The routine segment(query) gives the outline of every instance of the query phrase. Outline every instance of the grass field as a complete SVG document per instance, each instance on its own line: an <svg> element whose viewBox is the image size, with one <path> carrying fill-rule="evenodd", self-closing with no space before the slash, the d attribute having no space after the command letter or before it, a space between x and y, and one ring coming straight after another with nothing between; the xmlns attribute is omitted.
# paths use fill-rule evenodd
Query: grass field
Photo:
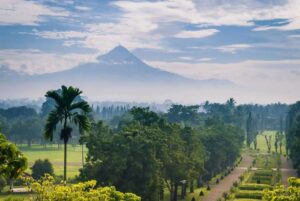
<svg viewBox="0 0 300 201"><path fill-rule="evenodd" d="M52 145L54 146L48 145L45 149L43 146L34 144L31 148L25 146L19 147L23 154L27 157L29 164L28 170L26 171L31 172L30 168L37 159L49 159L50 161L53 165L54 169L54 173L57 175L63 175L63 160L64 156L63 147L62 145L58 150L58 145ZM75 146L69 145L68 147L67 158L68 156L67 163L67 176L68 178L72 178L79 173L79 168L83 167L82 166L82 149L80 145ZM87 152L87 148L84 148L84 156L85 156Z"/></svg>
<svg viewBox="0 0 300 201"><path fill-rule="evenodd" d="M277 131L264 131L263 133L258 135L257 138L257 148L261 151L259 152L266 153L268 150L265 139L264 135L271 136L272 136L271 141L271 152L275 152L275 145L274 147L275 139L275 135ZM285 145L285 141L283 141L282 150L282 154L285 155L286 153ZM279 146L278 148L278 153L279 151ZM254 147L253 145L252 143L252 147Z"/></svg>

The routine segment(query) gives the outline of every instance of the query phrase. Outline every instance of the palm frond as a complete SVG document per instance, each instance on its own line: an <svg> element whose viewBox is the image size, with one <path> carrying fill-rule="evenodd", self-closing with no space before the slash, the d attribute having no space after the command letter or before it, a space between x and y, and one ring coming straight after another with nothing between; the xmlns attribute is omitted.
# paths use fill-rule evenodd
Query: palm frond
<svg viewBox="0 0 300 201"><path fill-rule="evenodd" d="M61 121L62 117L60 112L58 110L54 110L51 112L50 113L47 119L47 121L45 127L44 134L45 138L51 141L53 140L53 134L56 129L57 124Z"/></svg>
<svg viewBox="0 0 300 201"><path fill-rule="evenodd" d="M62 86L62 95L65 105L68 106L72 104L72 103L75 99L77 97L83 92L78 88L70 86L69 87L63 86Z"/></svg>
<svg viewBox="0 0 300 201"><path fill-rule="evenodd" d="M55 90L50 90L52 91L48 91L45 96L45 97L54 99L57 105L62 106L63 106L63 100L60 94Z"/></svg>
<svg viewBox="0 0 300 201"><path fill-rule="evenodd" d="M77 126L78 125L80 133L83 134L85 133L83 132L88 132L90 130L91 126L90 122L87 116L88 115L75 113L75 115L73 117L74 122Z"/></svg>
<svg viewBox="0 0 300 201"><path fill-rule="evenodd" d="M74 103L70 106L70 110L75 110L80 109L83 113L87 114L87 113L91 112L91 109L89 105L86 101L81 101L79 102Z"/></svg>

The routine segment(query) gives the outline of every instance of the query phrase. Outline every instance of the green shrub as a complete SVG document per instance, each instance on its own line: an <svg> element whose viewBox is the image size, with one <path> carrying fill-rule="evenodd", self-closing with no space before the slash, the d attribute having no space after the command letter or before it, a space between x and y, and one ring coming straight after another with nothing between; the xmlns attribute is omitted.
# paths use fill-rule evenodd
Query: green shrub
<svg viewBox="0 0 300 201"><path fill-rule="evenodd" d="M243 190L256 190L260 191L266 189L271 189L271 186L266 184L244 184L238 187L240 188L238 189Z"/></svg>
<svg viewBox="0 0 300 201"><path fill-rule="evenodd" d="M262 197L262 192L260 191L246 191L240 190L240 191L236 193L235 197L238 198L242 198L257 199L261 199Z"/></svg>
<svg viewBox="0 0 300 201"><path fill-rule="evenodd" d="M273 171L271 170L256 170L255 173L255 175L260 176L272 176L273 175Z"/></svg>
<svg viewBox="0 0 300 201"><path fill-rule="evenodd" d="M204 192L201 190L199 194L199 196L204 196Z"/></svg>
<svg viewBox="0 0 300 201"><path fill-rule="evenodd" d="M49 174L52 175L54 174L53 167L49 160L47 159L43 160L40 159L36 160L34 164L31 169L32 169L32 177L37 180L42 178L45 174Z"/></svg>
<svg viewBox="0 0 300 201"><path fill-rule="evenodd" d="M228 198L228 193L226 192L225 191L222 195L225 200Z"/></svg>

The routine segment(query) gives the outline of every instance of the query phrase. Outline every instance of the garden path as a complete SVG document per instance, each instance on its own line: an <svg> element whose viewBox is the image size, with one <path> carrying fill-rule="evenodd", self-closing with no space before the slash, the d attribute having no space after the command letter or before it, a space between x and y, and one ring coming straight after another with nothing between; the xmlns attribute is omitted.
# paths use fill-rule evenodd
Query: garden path
<svg viewBox="0 0 300 201"><path fill-rule="evenodd" d="M230 188L232 187L234 182L239 180L239 177L246 171L249 166L250 168L253 158L247 154L243 154L242 156L243 158L241 162L238 167L237 167L227 176L222 180L218 184L211 186L211 190L206 194L202 197L201 201L217 201L218 198L221 198L224 192L229 192Z"/></svg>

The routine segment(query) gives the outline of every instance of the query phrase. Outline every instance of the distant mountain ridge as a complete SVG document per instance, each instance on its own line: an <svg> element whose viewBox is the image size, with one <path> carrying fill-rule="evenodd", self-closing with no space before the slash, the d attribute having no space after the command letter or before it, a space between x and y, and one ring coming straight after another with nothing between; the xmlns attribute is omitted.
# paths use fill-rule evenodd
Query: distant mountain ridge
<svg viewBox="0 0 300 201"><path fill-rule="evenodd" d="M81 64L71 69L58 72L39 75L27 75L19 74L8 69L1 71L0 90L6 89L8 95L14 96L13 92L22 95L27 95L23 88L30 88L32 92L40 96L44 94L46 90L59 88L62 84L78 86L89 93L96 94L101 94L107 101L111 97L116 98L120 95L128 101L131 97L134 99L141 96L140 93L145 92L161 95L166 95L166 99L168 99L167 95L168 91L185 90L196 89L206 87L229 87L234 84L225 80L195 80L149 66L142 61L124 47L118 46L106 54L97 57L97 61L88 63Z"/></svg>

